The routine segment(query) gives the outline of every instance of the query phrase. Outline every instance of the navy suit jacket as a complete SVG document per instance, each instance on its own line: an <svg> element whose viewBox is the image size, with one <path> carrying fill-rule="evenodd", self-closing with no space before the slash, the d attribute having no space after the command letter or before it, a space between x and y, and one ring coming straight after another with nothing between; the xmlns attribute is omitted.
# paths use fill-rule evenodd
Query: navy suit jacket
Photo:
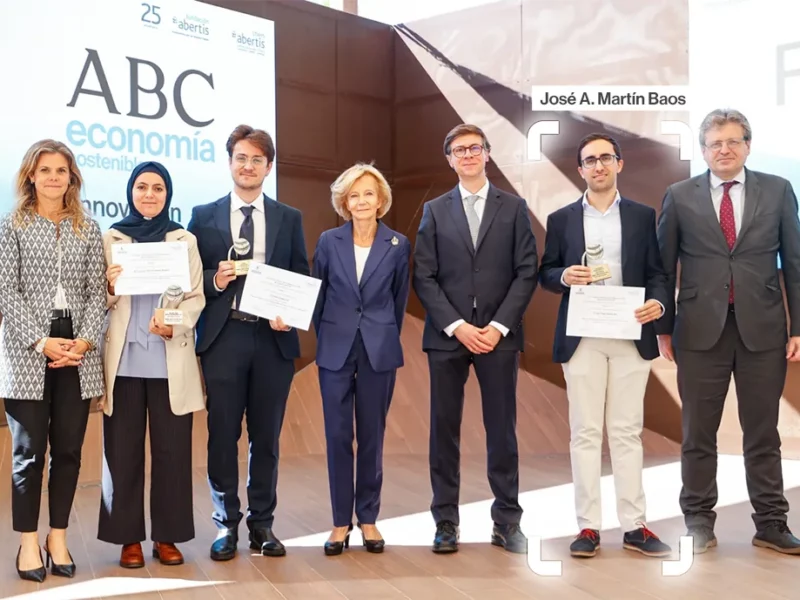
<svg viewBox="0 0 800 600"><path fill-rule="evenodd" d="M477 249L473 249L468 223L458 186L444 195L425 203L414 250L414 288L426 312L426 318L423 336L423 350L456 351L461 344L455 336L449 337L443 330L460 318L481 328L495 321L508 328L508 335L500 340L495 350L524 350L522 318L536 288L538 263L536 243L525 199L500 190L490 183L477 239ZM473 324L473 305L476 305L476 320Z"/></svg>
<svg viewBox="0 0 800 600"><path fill-rule="evenodd" d="M558 363L568 362L578 346L580 338L566 335L566 326L570 287L562 285L561 278L566 267L580 265L585 248L583 202L582 196L577 202L568 205L550 214L547 221L545 248L540 269L541 284L547 290L562 295L558 313L553 350L553 360ZM656 212L652 208L622 197L619 204L622 242L622 284L626 286L645 287L645 300L656 299L666 308L671 305L666 288L666 273L663 266L656 233ZM635 341L639 354L647 361L660 356L653 321L642 326L641 339Z"/></svg>
<svg viewBox="0 0 800 600"><path fill-rule="evenodd" d="M228 252L233 243L230 227L231 198L229 194L215 202L194 207L187 230L195 235L204 271L204 289L206 305L197 324L197 354L202 354L210 347L228 320L235 293L233 282L220 294L214 286L214 278L220 261L228 260ZM305 275L310 275L302 224L302 215L299 210L273 200L264 194L264 203L266 222L266 264ZM273 332L283 357L290 360L299 357L300 349L297 331L293 329L286 332Z"/></svg>
<svg viewBox="0 0 800 600"><path fill-rule="evenodd" d="M380 223L359 283L357 279L352 223L348 222L343 226L323 232L318 242L313 259L313 276L321 280L320 294L314 316L314 324L318 339L316 360L318 367L334 371L343 368L359 329L372 369L377 372L387 371L401 367L404 362L400 338L409 292L409 273L410 243L405 236Z"/></svg>

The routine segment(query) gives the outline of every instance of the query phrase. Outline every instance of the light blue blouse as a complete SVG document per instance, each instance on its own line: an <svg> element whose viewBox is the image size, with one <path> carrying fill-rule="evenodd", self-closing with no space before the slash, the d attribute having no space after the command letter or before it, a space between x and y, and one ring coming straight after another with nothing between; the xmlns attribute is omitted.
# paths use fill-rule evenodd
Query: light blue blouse
<svg viewBox="0 0 800 600"><path fill-rule="evenodd" d="M149 330L149 323L157 307L160 295L139 295L131 296L131 313L117 375L127 377L167 379L166 349L164 340L160 336L152 334Z"/></svg>

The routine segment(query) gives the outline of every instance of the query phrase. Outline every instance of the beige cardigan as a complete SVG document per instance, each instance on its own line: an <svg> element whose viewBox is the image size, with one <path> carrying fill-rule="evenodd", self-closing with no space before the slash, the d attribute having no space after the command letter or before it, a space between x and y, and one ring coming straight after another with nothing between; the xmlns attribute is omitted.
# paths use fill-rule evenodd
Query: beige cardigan
<svg viewBox="0 0 800 600"><path fill-rule="evenodd" d="M166 242L184 241L188 243L192 292L186 294L178 308L183 312L184 324L173 326L173 337L165 341L170 402L173 414L182 415L197 411L205 408L200 369L195 352L195 325L205 305L205 297L203 291L203 269L195 236L184 229L170 232L166 235ZM108 326L104 341L104 363L106 392L103 410L106 415L113 415L113 392L115 380L124 345L131 312L131 296L114 296L107 294ZM118 231L111 229L103 235L103 243L107 264L111 264L111 245L119 243L132 243L132 239Z"/></svg>

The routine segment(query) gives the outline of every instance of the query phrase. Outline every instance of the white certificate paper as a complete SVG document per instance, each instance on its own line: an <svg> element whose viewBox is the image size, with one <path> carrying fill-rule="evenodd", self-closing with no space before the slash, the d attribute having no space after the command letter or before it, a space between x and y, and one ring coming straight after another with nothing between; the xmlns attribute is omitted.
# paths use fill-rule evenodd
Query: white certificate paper
<svg viewBox="0 0 800 600"><path fill-rule="evenodd" d="M641 326L635 318L635 310L642 306L645 300L645 289L641 287L609 286L587 285L589 286L571 286L567 317L566 336L635 340L641 339Z"/></svg>
<svg viewBox="0 0 800 600"><path fill-rule="evenodd" d="M184 293L191 293L191 282L188 251L188 244L184 242L157 242L153 243L129 243L112 245L112 263L122 266L122 271L114 285L116 295L130 295L163 294L170 285L180 286Z"/></svg>
<svg viewBox="0 0 800 600"><path fill-rule="evenodd" d="M273 320L280 316L284 324L307 331L309 329L321 285L321 280L260 263L251 262L242 295L239 310L266 319Z"/></svg>

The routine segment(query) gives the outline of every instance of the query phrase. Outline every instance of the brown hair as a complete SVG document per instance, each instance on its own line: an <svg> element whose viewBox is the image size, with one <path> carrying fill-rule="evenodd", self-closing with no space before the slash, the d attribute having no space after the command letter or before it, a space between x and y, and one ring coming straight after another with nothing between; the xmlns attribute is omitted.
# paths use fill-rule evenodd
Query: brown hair
<svg viewBox="0 0 800 600"><path fill-rule="evenodd" d="M450 145L452 144L453 140L460 136L470 134L479 135L482 139L483 145L486 151L491 151L491 146L485 134L482 129L475 125L469 124L461 124L451 129L445 138L443 148L445 156L450 156L451 150Z"/></svg>
<svg viewBox="0 0 800 600"><path fill-rule="evenodd" d="M226 143L226 149L230 159L232 157L234 148L237 143L244 140L249 142L261 150L270 164L274 161L276 153L274 143L270 135L265 131L261 129L255 129L250 126L242 124L236 127L229 137Z"/></svg>
<svg viewBox="0 0 800 600"><path fill-rule="evenodd" d="M37 212L37 200L35 187L31 179L42 154L59 153L67 160L70 175L68 187L63 199L63 207L59 215L69 219L76 234L81 235L82 231L91 223L80 196L83 185L83 179L72 152L64 143L50 139L44 139L35 143L27 150L17 174L16 185L17 203L13 212L13 224L17 227L24 227L35 219Z"/></svg>
<svg viewBox="0 0 800 600"><path fill-rule="evenodd" d="M588 144L594 141L601 140L609 142L612 146L617 159L618 160L622 160L622 155L621 148L617 140L609 135L602 133L591 133L584 137L579 143L577 151L577 160L578 166L582 166L582 161L581 157L582 151Z"/></svg>
<svg viewBox="0 0 800 600"><path fill-rule="evenodd" d="M390 187L387 181L380 171L371 164L358 163L341 173L331 186L331 200L334 210L346 221L351 220L352 216L347 206L347 195L354 184L362 177L371 176L376 180L378 194L381 204L376 217L381 218L387 214L392 204L392 195Z"/></svg>

